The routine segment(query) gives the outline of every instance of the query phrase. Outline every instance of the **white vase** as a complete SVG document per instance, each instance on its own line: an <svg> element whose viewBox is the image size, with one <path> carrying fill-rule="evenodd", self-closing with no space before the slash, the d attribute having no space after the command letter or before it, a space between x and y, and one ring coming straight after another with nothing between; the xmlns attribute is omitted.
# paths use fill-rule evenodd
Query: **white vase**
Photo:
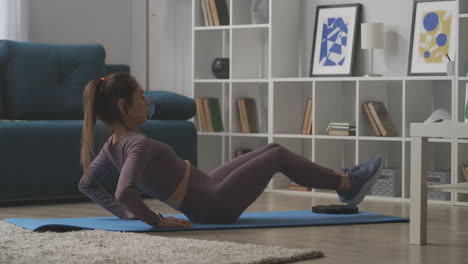
<svg viewBox="0 0 468 264"><path fill-rule="evenodd" d="M259 24L268 23L269 11L269 0L252 0L251 10L251 14L252 24Z"/></svg>

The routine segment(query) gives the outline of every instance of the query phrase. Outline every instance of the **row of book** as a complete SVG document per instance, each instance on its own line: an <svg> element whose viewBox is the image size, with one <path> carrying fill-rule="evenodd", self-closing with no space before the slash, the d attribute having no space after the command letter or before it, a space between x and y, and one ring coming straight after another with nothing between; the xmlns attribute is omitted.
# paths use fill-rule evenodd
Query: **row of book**
<svg viewBox="0 0 468 264"><path fill-rule="evenodd" d="M239 125L240 123L241 132L246 133L257 133L258 131L258 122L256 106L255 99L253 98L240 98L236 100L239 116Z"/></svg>
<svg viewBox="0 0 468 264"><path fill-rule="evenodd" d="M218 98L212 97L206 98L195 98L197 113L197 117L198 127L199 131L212 132L221 132L224 130L222 121L221 114L220 106Z"/></svg>
<svg viewBox="0 0 468 264"><path fill-rule="evenodd" d="M197 107L197 118L199 131L214 132L221 132L224 130L221 116L221 112L218 98L212 97L207 98L199 98L195 99ZM362 103L363 108L376 136L397 136L397 130L383 102L377 101L367 101ZM242 133L258 133L258 122L255 98L240 98L236 100L239 117L239 122ZM355 122L330 122L326 130L327 135L344 136L352 136L356 135L356 126ZM312 98L308 98L305 109L302 128L302 134L312 135Z"/></svg>
<svg viewBox="0 0 468 264"><path fill-rule="evenodd" d="M226 0L201 0L201 4L204 21L206 26L212 26L229 25L229 11L227 5Z"/></svg>
<svg viewBox="0 0 468 264"><path fill-rule="evenodd" d="M356 134L356 126L355 122L330 122L326 130L327 135L340 136L355 136Z"/></svg>
<svg viewBox="0 0 468 264"><path fill-rule="evenodd" d="M312 133L312 98L308 98L307 101L305 109L303 122L302 129L302 134L309 135L313 134Z"/></svg>
<svg viewBox="0 0 468 264"><path fill-rule="evenodd" d="M373 129L375 136L397 136L398 133L389 113L386 108L384 103L380 101L367 101L362 103L362 106Z"/></svg>

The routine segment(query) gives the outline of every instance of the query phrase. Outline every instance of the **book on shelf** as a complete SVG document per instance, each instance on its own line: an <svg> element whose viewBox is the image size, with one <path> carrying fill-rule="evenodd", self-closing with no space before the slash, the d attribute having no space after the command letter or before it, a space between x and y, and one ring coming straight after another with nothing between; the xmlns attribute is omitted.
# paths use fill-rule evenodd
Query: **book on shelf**
<svg viewBox="0 0 468 264"><path fill-rule="evenodd" d="M215 0L208 0L209 2L210 10L213 22L213 26L218 26L220 25L219 20L218 14L216 6Z"/></svg>
<svg viewBox="0 0 468 264"><path fill-rule="evenodd" d="M204 113L206 121L206 124L207 132L212 132L214 131L213 128L211 114L209 107L208 98L204 98L202 99L204 108Z"/></svg>
<svg viewBox="0 0 468 264"><path fill-rule="evenodd" d="M201 0L201 7L205 24L205 26L212 26L229 25L229 12L226 0Z"/></svg>
<svg viewBox="0 0 468 264"><path fill-rule="evenodd" d="M289 187L288 185L288 190L303 191L310 191L313 189L311 188L310 188L303 186L300 185L295 183L296 182L290 182Z"/></svg>
<svg viewBox="0 0 468 264"><path fill-rule="evenodd" d="M252 151L252 149L236 149L234 153L234 157L236 158L242 155Z"/></svg>
<svg viewBox="0 0 468 264"><path fill-rule="evenodd" d="M207 0L201 0L201 5L204 21L205 26L210 26L212 25L208 16L209 16L209 11L207 5L206 6Z"/></svg>
<svg viewBox="0 0 468 264"><path fill-rule="evenodd" d="M397 136L397 132L396 127L395 127L390 115L385 106L383 102L379 101L369 101L368 104L369 109L376 124L379 129L380 134L383 136Z"/></svg>
<svg viewBox="0 0 468 264"><path fill-rule="evenodd" d="M354 136L356 135L356 131L354 130L337 130L331 129L329 130L328 131L328 135L337 136Z"/></svg>
<svg viewBox="0 0 468 264"><path fill-rule="evenodd" d="M197 119L198 127L199 131L212 132L221 132L224 130L222 121L220 105L219 104L219 98L209 97L207 98L195 98L197 113Z"/></svg>
<svg viewBox="0 0 468 264"><path fill-rule="evenodd" d="M363 101L362 106L371 125L373 129L375 137L376 136L381 136L381 134L373 117L372 114L369 109L368 102L364 102Z"/></svg>
<svg viewBox="0 0 468 264"><path fill-rule="evenodd" d="M197 114L197 124L199 131L206 131L206 122L204 112L203 103L201 98L195 98Z"/></svg>
<svg viewBox="0 0 468 264"><path fill-rule="evenodd" d="M468 182L468 165L462 165L462 171L466 182Z"/></svg>
<svg viewBox="0 0 468 264"><path fill-rule="evenodd" d="M258 122L256 106L255 99L251 98L239 98L238 100L237 98L237 103L239 115L239 120L241 131L241 132L246 133L257 133L258 131Z"/></svg>
<svg viewBox="0 0 468 264"><path fill-rule="evenodd" d="M302 130L302 134L312 134L312 98L308 98L307 101L305 109L303 123Z"/></svg>
<svg viewBox="0 0 468 264"><path fill-rule="evenodd" d="M228 9L226 0L215 0L216 7L219 20L219 25L229 25L229 11Z"/></svg>
<svg viewBox="0 0 468 264"><path fill-rule="evenodd" d="M330 122L326 130L327 135L340 136L354 136L356 133L356 126L355 122Z"/></svg>

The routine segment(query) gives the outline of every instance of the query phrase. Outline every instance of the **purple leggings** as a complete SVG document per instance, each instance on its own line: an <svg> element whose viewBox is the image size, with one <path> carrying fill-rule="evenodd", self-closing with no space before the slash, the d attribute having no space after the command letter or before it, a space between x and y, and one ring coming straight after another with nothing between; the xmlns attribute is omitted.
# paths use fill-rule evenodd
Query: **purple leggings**
<svg viewBox="0 0 468 264"><path fill-rule="evenodd" d="M253 151L242 155L223 164L208 174L203 172L194 166L192 167L188 189L180 210L194 223L234 223L238 218L262 193L275 173L281 172L291 180L300 185L312 188L331 189L338 190L342 177L331 169L323 167L290 151L277 143L271 143Z"/></svg>

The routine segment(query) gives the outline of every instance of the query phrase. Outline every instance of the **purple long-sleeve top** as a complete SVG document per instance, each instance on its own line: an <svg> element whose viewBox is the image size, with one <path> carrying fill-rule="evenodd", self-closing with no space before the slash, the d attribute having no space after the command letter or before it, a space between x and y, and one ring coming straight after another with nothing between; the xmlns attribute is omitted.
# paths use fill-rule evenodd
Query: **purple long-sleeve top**
<svg viewBox="0 0 468 264"><path fill-rule="evenodd" d="M110 137L88 168L88 178L84 174L79 184L79 190L101 206L119 218L124 218L125 209L149 225L157 226L160 216L149 208L141 199L138 190L162 201L167 200L175 190L185 173L186 162L177 156L174 150L167 144L150 138L141 133L130 131L123 135L114 146ZM112 172L115 167L120 173L117 188L114 196L110 194L99 184L99 180Z"/></svg>

